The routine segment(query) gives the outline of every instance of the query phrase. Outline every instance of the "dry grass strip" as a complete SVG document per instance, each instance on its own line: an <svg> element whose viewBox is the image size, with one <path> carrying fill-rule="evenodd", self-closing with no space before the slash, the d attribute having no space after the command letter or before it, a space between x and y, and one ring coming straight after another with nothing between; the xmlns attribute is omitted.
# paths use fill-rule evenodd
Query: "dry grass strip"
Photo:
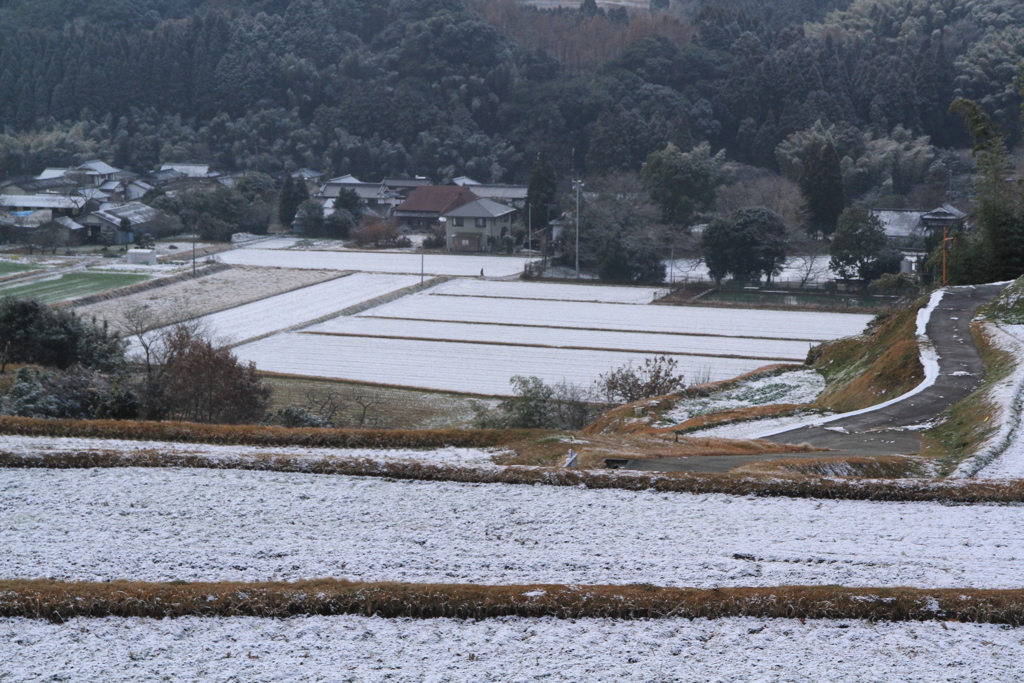
<svg viewBox="0 0 1024 683"><path fill-rule="evenodd" d="M771 475L689 473L685 472L648 473L623 470L586 470L561 468L487 467L483 468L409 461L293 455L289 454L237 455L227 458L197 454L163 453L155 449L126 453L106 451L33 454L0 452L0 467L66 469L129 467L169 467L248 470L391 478L398 480L440 481L480 484L540 485L702 494L724 494L745 496L919 502L1018 504L1024 502L1024 480L985 480L865 479L800 475L795 473Z"/></svg>
<svg viewBox="0 0 1024 683"><path fill-rule="evenodd" d="M259 425L214 425L178 422L156 422L101 420L54 420L0 416L0 434L48 437L71 437L260 446L289 446L339 448L427 448L456 447L479 448L497 447L527 439L535 439L558 433L550 430L400 430L289 428Z"/></svg>
<svg viewBox="0 0 1024 683"><path fill-rule="evenodd" d="M797 586L705 589L656 587L651 585L615 586L507 585L364 583L322 579L292 583L152 583L120 581L105 583L70 583L47 580L0 581L0 618L22 617L62 622L75 617L126 617L171 618L188 616L285 618L294 616L355 614L388 618L437 618L482 619L512 616L531 617L627 619L752 617L759 618L846 619L899 622L932 620L1024 625L1024 590L1009 590L815 587Z"/></svg>

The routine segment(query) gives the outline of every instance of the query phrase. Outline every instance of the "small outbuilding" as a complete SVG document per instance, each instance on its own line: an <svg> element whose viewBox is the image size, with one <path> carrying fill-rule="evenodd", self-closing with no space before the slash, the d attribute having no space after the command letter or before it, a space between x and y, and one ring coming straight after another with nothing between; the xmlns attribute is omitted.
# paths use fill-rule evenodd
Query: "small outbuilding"
<svg viewBox="0 0 1024 683"><path fill-rule="evenodd" d="M157 261L157 255L155 250L151 249L129 249L127 253L127 261L129 264L146 265L156 265Z"/></svg>

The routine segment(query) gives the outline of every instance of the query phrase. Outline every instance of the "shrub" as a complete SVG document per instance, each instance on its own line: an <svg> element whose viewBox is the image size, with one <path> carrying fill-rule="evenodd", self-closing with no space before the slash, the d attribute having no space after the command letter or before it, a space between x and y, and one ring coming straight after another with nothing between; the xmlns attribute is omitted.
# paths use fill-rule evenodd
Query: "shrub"
<svg viewBox="0 0 1024 683"><path fill-rule="evenodd" d="M29 367L23 367L19 371L14 383L0 404L2 413L15 416L54 419L86 419L90 418L131 419L138 415L139 403L132 392L122 386L119 381L111 382L101 374L79 367L69 372L43 371Z"/></svg>
<svg viewBox="0 0 1024 683"><path fill-rule="evenodd" d="M329 420L323 418L300 406L289 405L269 414L263 419L263 424L270 424L279 425L288 428L328 428L333 426Z"/></svg>
<svg viewBox="0 0 1024 683"><path fill-rule="evenodd" d="M397 226L393 223L372 217L365 219L362 224L352 230L351 234L358 246L372 245L378 248L382 247L411 246L411 242L406 238L399 236ZM400 243L404 240L404 244Z"/></svg>
<svg viewBox="0 0 1024 683"><path fill-rule="evenodd" d="M422 244L425 249L442 249L446 247L446 238L443 230L435 230L425 237Z"/></svg>
<svg viewBox="0 0 1024 683"><path fill-rule="evenodd" d="M355 225L355 220L351 212L345 209L336 208L330 215L323 219L322 230L323 236L338 239L347 239Z"/></svg>
<svg viewBox="0 0 1024 683"><path fill-rule="evenodd" d="M600 413L600 408L593 403L591 394L586 388L564 381L551 385L546 385L540 377L515 376L510 380L516 395L502 401L495 412L478 410L477 425L482 428L537 428L578 430L590 423Z"/></svg>
<svg viewBox="0 0 1024 683"><path fill-rule="evenodd" d="M13 362L28 363L66 369L77 364L103 371L113 370L122 364L127 343L107 328L106 323L101 327L93 323L86 323L69 310L52 308L35 299L17 299L8 297L0 301L0 351L3 355L2 363Z"/></svg>
<svg viewBox="0 0 1024 683"><path fill-rule="evenodd" d="M166 352L163 377L163 397L169 415L190 421L233 424L259 421L264 414L272 389L263 383L253 364L244 365L227 349L215 347L211 341L187 326L179 325L171 329L165 338Z"/></svg>
<svg viewBox="0 0 1024 683"><path fill-rule="evenodd" d="M599 391L609 403L627 403L672 393L685 388L685 376L675 372L679 362L668 356L662 355L646 359L643 366L635 367L631 363L600 376L596 383Z"/></svg>

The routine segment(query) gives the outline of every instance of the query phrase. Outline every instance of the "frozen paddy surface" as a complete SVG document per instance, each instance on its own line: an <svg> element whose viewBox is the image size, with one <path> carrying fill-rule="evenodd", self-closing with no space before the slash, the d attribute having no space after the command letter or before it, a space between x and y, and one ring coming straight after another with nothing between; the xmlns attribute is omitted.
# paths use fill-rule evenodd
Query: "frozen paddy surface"
<svg viewBox="0 0 1024 683"><path fill-rule="evenodd" d="M253 361L260 370L290 375L308 376L492 396L512 395L510 378L516 375L541 377L547 384L565 381L588 386L602 374L629 363L640 364L658 353L513 346L508 345L295 333L276 335L234 348L234 352L242 361ZM677 370L687 377L709 377L711 381L727 379L752 371L774 361L748 358L712 358L694 355L675 355Z"/></svg>
<svg viewBox="0 0 1024 683"><path fill-rule="evenodd" d="M416 620L355 616L313 616L279 620L254 618L184 618L160 620L135 618L73 619L60 625L37 620L0 619L0 681L77 680L128 681L199 680L378 682L532 681L648 683L654 681L704 681L724 683L815 681L823 680L886 683L953 681L1019 681L1024 650L1020 630L987 624L896 623L823 620L806 622L747 618L639 620L635 621L504 618L478 621L443 619Z"/></svg>
<svg viewBox="0 0 1024 683"><path fill-rule="evenodd" d="M356 314L314 325L297 334L276 335L236 348L238 356L267 372L497 396L510 394L513 375L537 376L549 383L565 381L586 386L613 370L628 364L641 365L651 357L668 353L679 363L678 370L691 379L725 380L773 363L801 363L812 343L860 333L871 317L851 314L639 305L657 294L655 289L520 282L494 282L458 279Z"/></svg>
<svg viewBox="0 0 1024 683"><path fill-rule="evenodd" d="M371 272L416 274L421 273L421 254L411 253L338 251L307 251L259 248L241 248L219 254L218 260L228 264L289 268L344 270ZM487 277L502 277L516 275L522 272L527 262L532 259L512 256L472 256L429 254L422 260L424 272L431 275L479 276L482 270Z"/></svg>
<svg viewBox="0 0 1024 683"><path fill-rule="evenodd" d="M205 316L200 320L213 337L224 343L236 343L307 323L363 302L418 283L420 277L384 274L357 273L263 299Z"/></svg>
<svg viewBox="0 0 1024 683"><path fill-rule="evenodd" d="M664 288L575 284L519 281L499 281L468 279L455 279L433 288L429 291L435 295L488 297L497 298L562 300L571 301L634 304L640 305L647 304L666 295L669 290Z"/></svg>
<svg viewBox="0 0 1024 683"><path fill-rule="evenodd" d="M1020 507L787 499L581 489L544 486L482 485L234 470L120 468L86 470L0 469L0 578L55 578L64 580L223 581L294 580L319 577L380 581L504 584L649 584L696 587L810 585L1020 588L1024 522Z"/></svg>
<svg viewBox="0 0 1024 683"><path fill-rule="evenodd" d="M517 345L602 350L611 350L692 355L755 357L766 360L803 363L813 343L799 340L758 340L754 344L751 339L692 335L541 327L507 326L489 324L425 321L345 315L308 328L302 331L355 336L400 338L439 341L466 341L511 346ZM718 360L707 363L717 364Z"/></svg>
<svg viewBox="0 0 1024 683"><path fill-rule="evenodd" d="M532 299L503 302L485 297L459 297L436 295L427 290L363 312L361 316L441 321L667 333L744 337L759 340L763 338L822 341L860 333L871 319L870 315L682 306L647 306Z"/></svg>

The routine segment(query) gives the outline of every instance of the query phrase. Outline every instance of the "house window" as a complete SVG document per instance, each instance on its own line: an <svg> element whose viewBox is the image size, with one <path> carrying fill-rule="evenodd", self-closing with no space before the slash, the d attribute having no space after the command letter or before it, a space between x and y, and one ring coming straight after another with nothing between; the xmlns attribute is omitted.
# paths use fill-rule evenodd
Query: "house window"
<svg viewBox="0 0 1024 683"><path fill-rule="evenodd" d="M462 227L464 224L464 219L459 217L455 217L454 219L453 217L453 225L456 227Z"/></svg>
<svg viewBox="0 0 1024 683"><path fill-rule="evenodd" d="M486 227L486 218L476 218L475 224L477 228L482 228Z"/></svg>

